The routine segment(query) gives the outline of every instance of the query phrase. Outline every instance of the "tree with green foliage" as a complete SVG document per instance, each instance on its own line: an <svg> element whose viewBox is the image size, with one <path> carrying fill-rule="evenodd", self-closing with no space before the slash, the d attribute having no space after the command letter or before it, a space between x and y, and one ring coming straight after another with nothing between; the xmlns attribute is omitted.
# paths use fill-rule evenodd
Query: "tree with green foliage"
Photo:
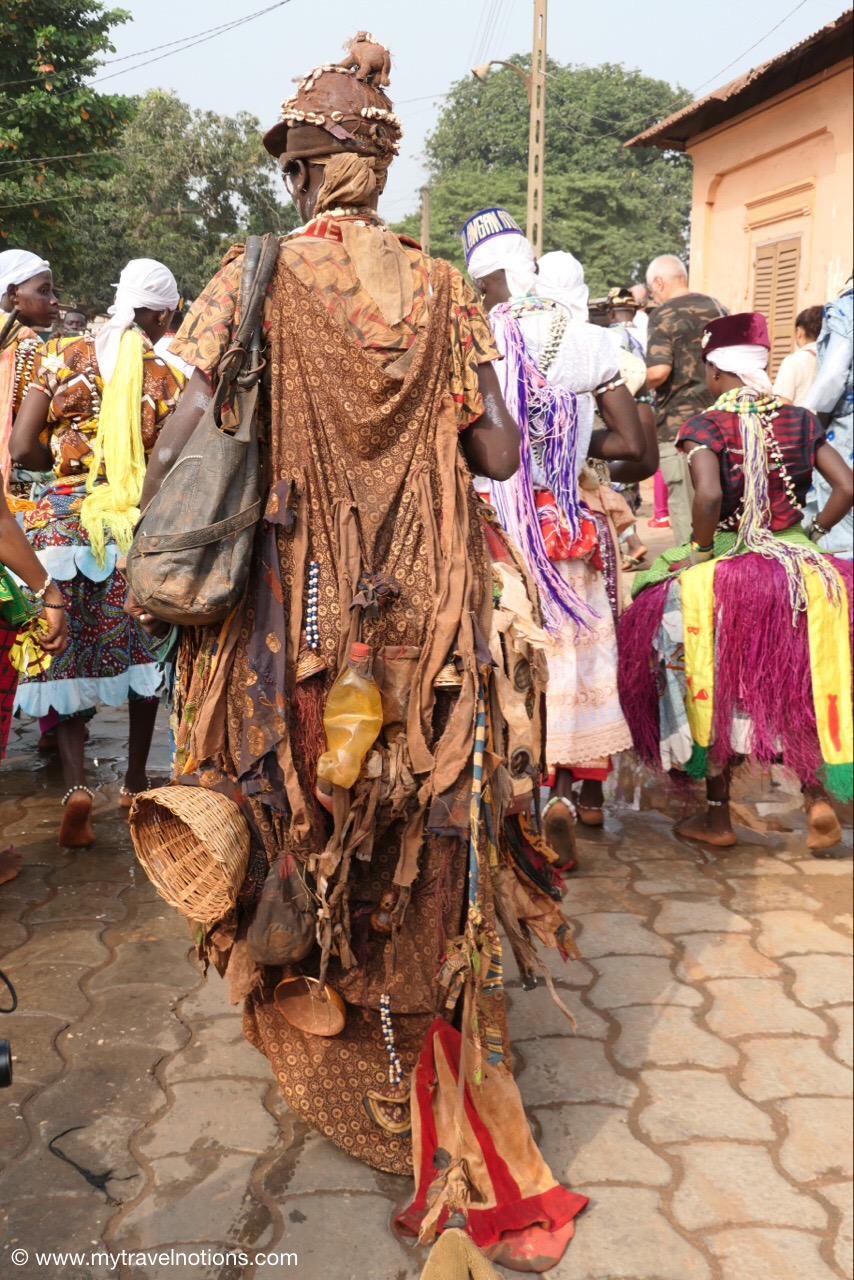
<svg viewBox="0 0 854 1280"><path fill-rule="evenodd" d="M84 82L96 72L103 54L113 51L109 31L131 17L123 9L108 9L98 0L5 0L0 12L0 247L25 247L62 263L76 252L78 211L118 166L115 150L133 108L132 100L118 95L101 93Z"/></svg>
<svg viewBox="0 0 854 1280"><path fill-rule="evenodd" d="M597 67L565 66L550 60L547 79L544 250L569 249L583 262L593 295L604 293L610 286L640 280L646 263L658 253L686 250L691 198L691 161L686 155L624 148L624 141L691 100L688 92L613 63ZM519 76L504 68L482 83L472 78L454 83L426 146L431 188L431 247L434 254L461 263L460 228L469 215L483 207L503 204L524 227L527 193L528 105ZM417 237L419 220L414 213L401 227ZM531 59L513 58L527 72Z"/></svg>
<svg viewBox="0 0 854 1280"><path fill-rule="evenodd" d="M279 170L262 146L258 119L245 112L233 117L192 109L173 93L152 89L140 101L121 138L121 170L103 186L96 199L75 211L79 247L74 263L62 266L62 287L81 304L98 307L110 298L112 284L125 261L133 257L154 257L171 267L186 298L194 298L218 267L225 249L248 234L290 229L297 222L293 209L279 200L274 182Z"/></svg>

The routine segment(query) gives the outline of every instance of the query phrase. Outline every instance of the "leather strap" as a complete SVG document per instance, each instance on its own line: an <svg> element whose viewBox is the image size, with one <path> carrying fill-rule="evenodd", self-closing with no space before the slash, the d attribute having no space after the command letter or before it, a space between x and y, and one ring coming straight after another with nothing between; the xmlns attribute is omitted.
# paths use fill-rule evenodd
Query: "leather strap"
<svg viewBox="0 0 854 1280"><path fill-rule="evenodd" d="M269 233L263 237L251 236L246 241L240 287L240 319L231 343L219 362L217 387L214 396L213 405L216 423L221 425L221 408L237 384L235 415L242 422L241 392L250 392L258 380L265 364L260 358L262 342L261 315L267 289L278 259L279 243L277 234Z"/></svg>
<svg viewBox="0 0 854 1280"><path fill-rule="evenodd" d="M258 522L261 512L261 503L260 499L241 512L204 528L177 535L147 535L143 529L134 550L140 555L159 554L201 547L224 539Z"/></svg>

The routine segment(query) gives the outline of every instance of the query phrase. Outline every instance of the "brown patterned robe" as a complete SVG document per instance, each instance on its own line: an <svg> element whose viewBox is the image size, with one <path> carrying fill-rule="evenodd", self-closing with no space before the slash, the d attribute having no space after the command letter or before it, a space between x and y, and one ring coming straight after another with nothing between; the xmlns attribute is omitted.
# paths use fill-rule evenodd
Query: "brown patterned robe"
<svg viewBox="0 0 854 1280"><path fill-rule="evenodd" d="M493 662L486 644L492 625L493 573L477 499L458 442L458 429L484 411L477 387L477 365L496 356L485 317L457 272L412 250L416 302L412 314L391 332L356 279L340 242L299 237L284 244L265 313L269 370L269 438L262 443L268 502L244 603L224 626L184 638L177 685L179 774L224 790L242 803L263 854L251 869L242 910L210 939L245 1005L245 1034L269 1057L284 1096L299 1115L344 1149L379 1169L411 1172L406 1085L391 1086L379 1015L380 996L389 994L396 1046L407 1081L432 1022L445 1006L438 975L449 946L464 930L472 759L478 689ZM333 1039L305 1035L282 1018L272 997L281 970L260 970L248 956L244 933L265 867L285 851L300 864L319 911L321 941L329 952L328 982L347 1002L346 1027ZM374 649L385 699L385 730L351 796L337 794L332 825L312 797L325 698L356 634L361 614L361 639ZM193 309L172 348L211 370L233 326L236 258L228 289L219 278ZM311 562L319 566L319 653L326 670L301 681L307 580ZM373 931L370 916L391 888L397 896L394 939ZM350 611L366 581L395 588L383 608ZM454 652L463 683L454 695L435 690L436 678ZM482 998L500 1043L507 1040L502 994ZM482 876L484 930L495 936L489 873ZM321 949L315 949L300 971L317 975ZM345 326L344 300L360 323ZM500 722L493 723L497 751L503 743ZM401 348L413 354L397 368Z"/></svg>

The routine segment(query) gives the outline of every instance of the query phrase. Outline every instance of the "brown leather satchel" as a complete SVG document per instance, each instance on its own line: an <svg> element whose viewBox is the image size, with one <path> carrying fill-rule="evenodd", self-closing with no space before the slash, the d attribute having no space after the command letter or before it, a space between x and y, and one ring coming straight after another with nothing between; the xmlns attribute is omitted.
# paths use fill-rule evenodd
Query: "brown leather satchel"
<svg viewBox="0 0 854 1280"><path fill-rule="evenodd" d="M231 343L218 365L216 391L201 420L160 489L142 515L127 561L127 576L136 599L147 612L175 624L200 626L223 620L238 603L245 588L256 529L261 513L257 427L257 400L264 361L262 357L261 317L266 291L278 258L278 236L271 234L247 238L240 289L240 321ZM232 405L239 428L232 436L221 429L221 409L227 399Z"/></svg>

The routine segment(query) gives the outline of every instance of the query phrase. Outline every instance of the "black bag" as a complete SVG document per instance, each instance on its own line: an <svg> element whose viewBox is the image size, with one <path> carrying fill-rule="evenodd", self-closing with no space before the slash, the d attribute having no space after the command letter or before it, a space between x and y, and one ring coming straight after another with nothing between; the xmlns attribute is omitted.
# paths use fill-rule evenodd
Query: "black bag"
<svg viewBox="0 0 854 1280"><path fill-rule="evenodd" d="M201 626L223 620L238 603L245 589L256 528L261 514L257 428L257 404L262 367L261 314L267 288L278 258L278 236L271 234L247 238L240 289L240 322L231 344L219 362L217 389L201 420L160 489L142 515L127 560L127 577L137 602L150 614L176 624ZM239 427L233 436L220 429L222 404L231 398Z"/></svg>
<svg viewBox="0 0 854 1280"><path fill-rule="evenodd" d="M268 966L281 966L299 962L309 954L315 944L315 914L313 902L293 855L283 854L273 864L264 883L261 898L247 933L247 949L252 960Z"/></svg>

